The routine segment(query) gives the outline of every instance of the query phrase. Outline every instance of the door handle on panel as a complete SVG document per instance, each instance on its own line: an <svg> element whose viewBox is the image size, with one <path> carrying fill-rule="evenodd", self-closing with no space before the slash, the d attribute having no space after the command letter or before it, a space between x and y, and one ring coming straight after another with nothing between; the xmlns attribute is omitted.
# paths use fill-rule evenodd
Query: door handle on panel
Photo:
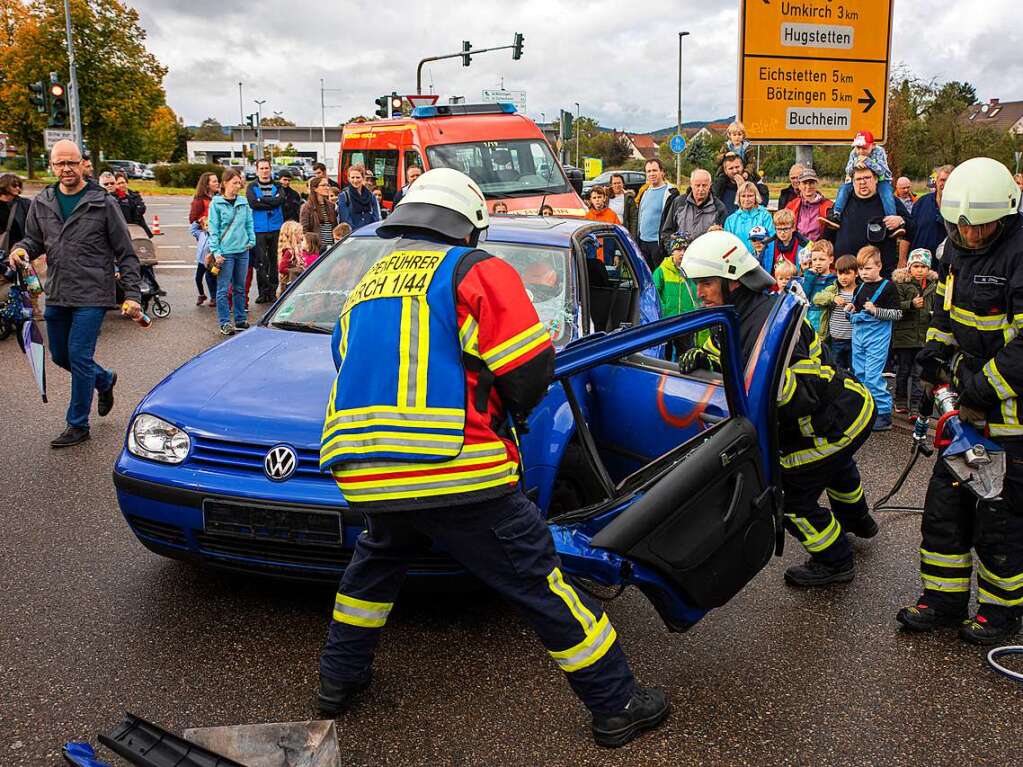
<svg viewBox="0 0 1023 767"><path fill-rule="evenodd" d="M735 482L731 499L727 510L722 520L722 524L727 525L737 509L743 494L744 484L744 476L741 472L734 475Z"/></svg>

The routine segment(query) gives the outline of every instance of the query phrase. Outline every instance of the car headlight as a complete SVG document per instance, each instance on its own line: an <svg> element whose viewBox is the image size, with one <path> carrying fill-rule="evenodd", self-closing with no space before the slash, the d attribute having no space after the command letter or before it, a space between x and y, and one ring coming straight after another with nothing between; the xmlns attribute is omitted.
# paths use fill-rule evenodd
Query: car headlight
<svg viewBox="0 0 1023 767"><path fill-rule="evenodd" d="M132 421L128 436L128 450L134 455L163 463L178 464L184 461L190 449L190 439L186 432L159 418L148 414L141 414Z"/></svg>

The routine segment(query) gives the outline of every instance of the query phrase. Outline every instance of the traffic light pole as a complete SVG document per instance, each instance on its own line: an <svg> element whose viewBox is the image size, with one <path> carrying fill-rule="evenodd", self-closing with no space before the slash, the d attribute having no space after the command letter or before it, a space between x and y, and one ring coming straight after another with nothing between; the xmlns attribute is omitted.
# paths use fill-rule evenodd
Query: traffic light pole
<svg viewBox="0 0 1023 767"><path fill-rule="evenodd" d="M430 62L449 59L495 51L510 49L517 49L521 52L522 41L517 39L517 42L509 45L478 49L464 50L454 53L425 58L419 61L417 68L416 81L416 95L422 95L422 70L424 65Z"/></svg>
<svg viewBox="0 0 1023 767"><path fill-rule="evenodd" d="M69 61L69 94L72 123L72 139L80 148L84 150L84 140L79 101L79 93L72 30L69 0L64 0L64 6L66 26L66 39Z"/></svg>

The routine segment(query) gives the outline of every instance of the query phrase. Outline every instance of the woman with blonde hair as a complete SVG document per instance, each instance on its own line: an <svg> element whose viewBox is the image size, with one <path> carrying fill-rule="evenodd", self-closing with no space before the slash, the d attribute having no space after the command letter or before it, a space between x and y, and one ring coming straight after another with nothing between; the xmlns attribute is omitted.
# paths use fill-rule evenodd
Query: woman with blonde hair
<svg viewBox="0 0 1023 767"><path fill-rule="evenodd" d="M282 294L294 279L303 272L306 267L302 254L304 235L302 225L294 221L286 221L282 226L279 234L277 255L278 263L279 285L278 297Z"/></svg>
<svg viewBox="0 0 1023 767"><path fill-rule="evenodd" d="M736 195L737 209L725 219L723 229L740 237L751 254L754 249L749 236L754 227L764 227L769 237L773 237L776 231L772 215L762 203L762 197L755 183L748 181L744 181L738 184Z"/></svg>

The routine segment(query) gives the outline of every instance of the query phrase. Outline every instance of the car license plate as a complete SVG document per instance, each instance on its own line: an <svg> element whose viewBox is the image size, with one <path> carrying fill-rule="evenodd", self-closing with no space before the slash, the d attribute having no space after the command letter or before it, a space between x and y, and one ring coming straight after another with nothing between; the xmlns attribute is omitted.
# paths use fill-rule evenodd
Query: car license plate
<svg viewBox="0 0 1023 767"><path fill-rule="evenodd" d="M212 534L253 539L261 539L300 544L341 545L343 541L343 527L340 511L294 507L281 507L206 499L203 504L205 531Z"/></svg>

